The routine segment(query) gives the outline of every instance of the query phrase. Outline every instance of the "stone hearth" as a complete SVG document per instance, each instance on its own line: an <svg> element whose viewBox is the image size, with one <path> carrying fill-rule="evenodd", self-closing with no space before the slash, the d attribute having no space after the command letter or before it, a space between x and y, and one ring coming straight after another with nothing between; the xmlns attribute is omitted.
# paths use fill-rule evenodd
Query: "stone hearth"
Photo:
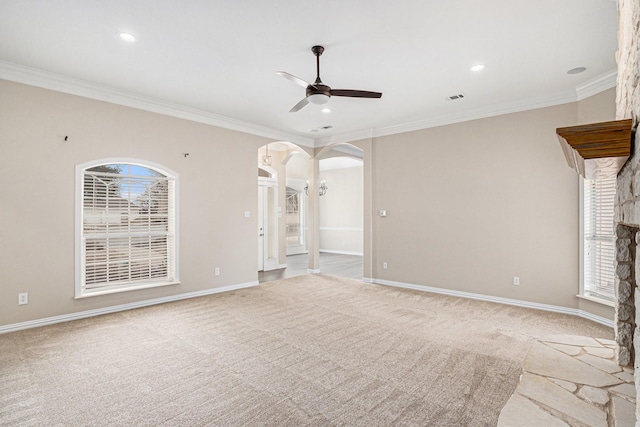
<svg viewBox="0 0 640 427"><path fill-rule="evenodd" d="M635 426L635 390L633 369L619 366L615 361L614 352L616 345L615 341L578 336L559 335L549 337L534 343L526 357L523 366L523 373L519 384L511 398L501 412L498 423L498 427L517 426L571 426L576 425L595 426Z"/></svg>

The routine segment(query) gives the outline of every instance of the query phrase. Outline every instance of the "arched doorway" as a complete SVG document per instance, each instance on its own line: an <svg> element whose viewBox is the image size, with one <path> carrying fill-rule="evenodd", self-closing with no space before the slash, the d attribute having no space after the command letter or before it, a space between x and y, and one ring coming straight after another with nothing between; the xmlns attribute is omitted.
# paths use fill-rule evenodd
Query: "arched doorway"
<svg viewBox="0 0 640 427"><path fill-rule="evenodd" d="M259 280L264 281L266 271L270 280L284 277L287 268L289 255L306 258L307 199L304 191L307 175L309 154L294 144L286 142L274 142L258 148L258 262Z"/></svg>
<svg viewBox="0 0 640 427"><path fill-rule="evenodd" d="M320 271L324 274L361 279L363 275L364 229L364 150L349 144L336 144L325 148L318 153L319 165L319 183L327 189L320 193L318 214Z"/></svg>

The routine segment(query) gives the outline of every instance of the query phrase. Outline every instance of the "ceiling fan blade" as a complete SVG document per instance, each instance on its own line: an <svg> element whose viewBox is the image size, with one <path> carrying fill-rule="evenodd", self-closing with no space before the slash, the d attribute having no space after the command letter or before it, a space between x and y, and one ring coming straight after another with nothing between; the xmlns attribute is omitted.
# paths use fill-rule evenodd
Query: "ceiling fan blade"
<svg viewBox="0 0 640 427"><path fill-rule="evenodd" d="M382 93L378 92L364 91L360 90L338 89L330 89L331 96L353 97L366 98L381 98Z"/></svg>
<svg viewBox="0 0 640 427"><path fill-rule="evenodd" d="M306 89L308 86L314 86L309 83L305 81L300 78L286 72L282 71L278 71L275 73L301 86Z"/></svg>
<svg viewBox="0 0 640 427"><path fill-rule="evenodd" d="M289 112L296 112L298 111L308 104L309 102L306 97L305 97L292 108Z"/></svg>

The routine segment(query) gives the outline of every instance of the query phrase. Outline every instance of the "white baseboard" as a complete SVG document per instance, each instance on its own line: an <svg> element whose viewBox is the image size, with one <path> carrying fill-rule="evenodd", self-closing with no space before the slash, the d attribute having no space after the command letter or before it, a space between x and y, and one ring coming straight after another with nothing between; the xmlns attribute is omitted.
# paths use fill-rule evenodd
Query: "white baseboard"
<svg viewBox="0 0 640 427"><path fill-rule="evenodd" d="M140 301L97 309L84 311L62 315L39 319L18 323L0 326L0 334L26 329L49 325L117 312L154 305L186 299L198 297L247 288L259 285L259 281L253 281L229 286L204 290Z"/></svg>
<svg viewBox="0 0 640 427"><path fill-rule="evenodd" d="M609 327L613 328L614 324L613 320L592 314L583 310L539 303L480 294L466 292L435 287L405 283L379 279L363 278L364 282L421 291L479 300L521 307L572 315L584 318Z"/></svg>
<svg viewBox="0 0 640 427"><path fill-rule="evenodd" d="M86 318L106 314L170 302L242 289L257 286L259 281L253 281L234 285L152 299L97 309L84 311L0 326L0 334ZM363 277L362 281L366 283L377 284L421 291L473 299L560 313L573 315L584 318L609 327L614 327L614 321L582 310L532 302L504 298L434 287ZM321 270L307 269L309 274L318 274Z"/></svg>
<svg viewBox="0 0 640 427"><path fill-rule="evenodd" d="M359 252L342 251L336 250L330 250L320 249L319 252L322 253L340 254L343 255L352 255L363 256L363 253Z"/></svg>

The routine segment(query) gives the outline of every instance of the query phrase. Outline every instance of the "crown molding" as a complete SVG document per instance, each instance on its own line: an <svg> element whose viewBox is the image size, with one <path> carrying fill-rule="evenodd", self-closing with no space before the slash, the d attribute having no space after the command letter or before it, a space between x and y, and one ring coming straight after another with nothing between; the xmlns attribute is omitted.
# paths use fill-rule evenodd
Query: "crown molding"
<svg viewBox="0 0 640 427"><path fill-rule="evenodd" d="M576 87L577 99L580 101L616 86L617 74L617 69L614 69L602 75L589 80L586 82Z"/></svg>
<svg viewBox="0 0 640 427"><path fill-rule="evenodd" d="M420 120L377 128L360 130L316 139L316 147L348 142L403 133L452 124L535 109L553 106L577 101L576 91L570 90L549 96L533 98L500 104L464 111L458 113L435 116Z"/></svg>
<svg viewBox="0 0 640 427"><path fill-rule="evenodd" d="M616 86L617 70L611 70L582 84L571 90L544 97L538 97L485 107L453 114L434 116L416 121L370 129L365 129L319 138L306 137L226 117L202 110L191 108L150 97L145 96L66 76L0 60L0 78L33 86L134 108L201 123L281 141L288 141L304 147L318 148L333 144L350 142L397 134L490 117L579 101Z"/></svg>
<svg viewBox="0 0 640 427"><path fill-rule="evenodd" d="M459 113L436 116L421 120L399 125L395 125L374 129L373 136L386 136L401 133L469 121L514 113L559 105L577 101L575 92L571 90L542 97L535 97L523 100L492 105L485 107L464 111Z"/></svg>
<svg viewBox="0 0 640 427"><path fill-rule="evenodd" d="M316 147L324 146L337 143L342 143L391 135L485 118L575 102L582 100L616 86L617 70L613 69L602 75L592 79L578 86L573 90L561 92L548 96L537 97L506 103L493 105L477 109L465 111L458 113L430 117L426 119L378 128L360 130L316 139Z"/></svg>
<svg viewBox="0 0 640 427"><path fill-rule="evenodd" d="M66 76L0 60L0 79L12 81L51 90L143 110L232 130L281 141L288 141L299 145L314 148L314 139L297 135L250 123L226 117L202 110L187 107L155 98L145 96Z"/></svg>
<svg viewBox="0 0 640 427"><path fill-rule="evenodd" d="M352 142L360 140L366 140L371 139L374 135L374 129L363 129L350 132L338 134L336 135L318 138L315 141L316 147L319 148L327 146L327 145L343 143Z"/></svg>

